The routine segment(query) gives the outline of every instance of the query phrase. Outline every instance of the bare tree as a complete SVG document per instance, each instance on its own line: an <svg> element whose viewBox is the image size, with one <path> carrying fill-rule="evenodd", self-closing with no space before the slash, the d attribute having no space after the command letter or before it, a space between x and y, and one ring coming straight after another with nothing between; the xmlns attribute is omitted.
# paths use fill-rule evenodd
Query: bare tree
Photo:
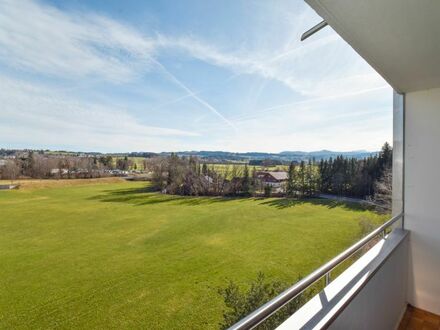
<svg viewBox="0 0 440 330"><path fill-rule="evenodd" d="M4 166L2 168L1 175L2 179L12 180L10 181L13 182L13 180L17 179L20 173L20 168L15 161L11 160L8 160Z"/></svg>
<svg viewBox="0 0 440 330"><path fill-rule="evenodd" d="M126 171L127 170L131 167L133 163L132 160L128 159L128 157L126 156L123 158L117 159L116 164L116 166L118 169Z"/></svg>
<svg viewBox="0 0 440 330"><path fill-rule="evenodd" d="M373 197L373 201L376 205L378 211L385 213L390 213L392 205L392 173L391 169L386 169L382 176L379 180L375 182L374 188L375 192Z"/></svg>
<svg viewBox="0 0 440 330"><path fill-rule="evenodd" d="M153 158L145 159L144 162L145 169L151 174L151 180L154 186L161 190L165 189L166 183L166 178L168 174L167 172L168 168L168 162L166 158L162 157L155 157Z"/></svg>
<svg viewBox="0 0 440 330"><path fill-rule="evenodd" d="M32 167L31 171L33 179L34 178L38 178L42 179L43 178L47 178L50 174L50 170L51 170L49 166L48 158L42 155L36 154L34 154L33 157Z"/></svg>

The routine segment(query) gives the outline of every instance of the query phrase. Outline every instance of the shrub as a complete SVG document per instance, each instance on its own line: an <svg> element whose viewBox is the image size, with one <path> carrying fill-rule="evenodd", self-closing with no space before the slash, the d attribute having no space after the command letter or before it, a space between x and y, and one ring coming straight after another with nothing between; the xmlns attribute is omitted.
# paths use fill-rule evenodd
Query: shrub
<svg viewBox="0 0 440 330"><path fill-rule="evenodd" d="M373 221L373 220L366 216L361 216L359 219L360 232L360 236L363 237L364 237L370 233L376 228L376 224Z"/></svg>
<svg viewBox="0 0 440 330"><path fill-rule="evenodd" d="M360 238L362 238L366 236L376 229L377 226L373 220L366 216L362 216L359 218L360 234ZM360 254L357 256L359 256L364 253L365 253L370 249L380 240L380 236L377 236L368 243L360 250Z"/></svg>
<svg viewBox="0 0 440 330"><path fill-rule="evenodd" d="M231 281L227 287L219 289L219 293L223 298L227 308L223 314L223 322L219 324L221 329L226 329L254 311L289 287L287 283L279 281L271 281L267 280L264 274L260 272L255 279L250 284L248 289L243 291L237 284ZM256 329L273 329L283 322L304 304L306 303L313 294L313 290L306 290L269 318L259 325Z"/></svg>

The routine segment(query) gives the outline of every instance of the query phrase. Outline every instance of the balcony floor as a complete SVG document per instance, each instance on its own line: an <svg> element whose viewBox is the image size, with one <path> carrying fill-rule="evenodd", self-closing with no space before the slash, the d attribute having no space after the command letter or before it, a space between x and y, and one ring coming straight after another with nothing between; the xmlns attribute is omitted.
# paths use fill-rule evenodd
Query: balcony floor
<svg viewBox="0 0 440 330"><path fill-rule="evenodd" d="M404 315L398 328L398 330L440 330L440 316L420 309L414 307L410 305L408 305L407 309Z"/></svg>

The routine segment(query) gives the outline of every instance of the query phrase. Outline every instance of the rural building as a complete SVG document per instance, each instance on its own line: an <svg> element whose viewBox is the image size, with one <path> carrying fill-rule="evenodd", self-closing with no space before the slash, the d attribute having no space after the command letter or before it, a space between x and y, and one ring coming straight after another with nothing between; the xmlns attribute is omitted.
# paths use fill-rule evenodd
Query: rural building
<svg viewBox="0 0 440 330"><path fill-rule="evenodd" d="M264 185L271 186L275 188L280 188L287 181L288 177L288 176L287 172L283 171L258 171L257 173L256 171L256 176Z"/></svg>
<svg viewBox="0 0 440 330"><path fill-rule="evenodd" d="M212 184L214 180L213 179L213 178L207 175L204 175L203 177L206 183L211 184Z"/></svg>
<svg viewBox="0 0 440 330"><path fill-rule="evenodd" d="M55 169L51 169L50 172L51 175L56 175L60 174L63 175L67 175L69 170L65 169L53 168Z"/></svg>

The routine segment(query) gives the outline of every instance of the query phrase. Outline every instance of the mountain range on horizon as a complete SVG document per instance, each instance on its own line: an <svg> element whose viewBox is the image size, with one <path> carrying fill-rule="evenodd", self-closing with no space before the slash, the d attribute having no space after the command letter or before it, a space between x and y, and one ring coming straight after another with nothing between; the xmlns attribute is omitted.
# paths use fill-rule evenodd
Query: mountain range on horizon
<svg viewBox="0 0 440 330"><path fill-rule="evenodd" d="M161 152L157 153L151 152L137 152L115 153L90 152L72 151L58 151L27 149L6 149L2 148L0 151L0 157L3 156L17 155L23 152L32 151L51 155L62 154L78 155L82 154L89 155L110 155L119 157L123 156L136 157L149 157L170 155L173 153L179 156L194 156L203 159L215 162L234 162L272 160L280 162L285 162L307 160L314 158L316 160L334 158L341 155L347 157L359 159L378 154L378 151L371 152L365 150L343 151L320 150L318 151L283 151L278 153L262 152L239 152L217 151L210 151L206 150L198 151L191 151Z"/></svg>
<svg viewBox="0 0 440 330"><path fill-rule="evenodd" d="M284 151L277 153L255 152L238 152L216 151L189 151L175 152L173 153L179 156L196 156L203 159L212 159L220 161L240 161L263 160L267 159L280 161L281 162L298 161L312 159L319 160L323 159L334 158L341 155L345 157L360 159L378 154L378 151L371 152L364 150L347 151L343 152L326 150L320 150L318 151L313 151L309 152L303 151ZM168 155L172 152L163 152L162 155Z"/></svg>

